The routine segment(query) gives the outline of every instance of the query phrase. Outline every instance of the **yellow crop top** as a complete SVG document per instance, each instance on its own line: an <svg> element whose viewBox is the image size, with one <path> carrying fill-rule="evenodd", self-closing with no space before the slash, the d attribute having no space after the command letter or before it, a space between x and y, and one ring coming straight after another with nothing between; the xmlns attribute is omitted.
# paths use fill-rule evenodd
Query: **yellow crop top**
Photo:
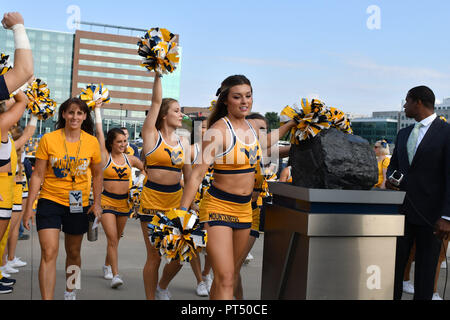
<svg viewBox="0 0 450 320"><path fill-rule="evenodd" d="M129 181L132 173L132 168L126 155L124 154L123 154L125 161L126 162L122 165L117 165L113 160L111 155L110 153L109 158L109 159L106 165L103 169L103 173L104 181Z"/></svg>
<svg viewBox="0 0 450 320"><path fill-rule="evenodd" d="M184 164L184 151L183 147L179 138L176 146L171 146L167 144L164 140L160 131L158 131L159 136L156 144L153 150L152 150L145 155L145 163L147 169L161 169L171 171L181 172L181 170Z"/></svg>
<svg viewBox="0 0 450 320"><path fill-rule="evenodd" d="M230 121L226 116L223 119L227 126L232 138L232 143L228 149L223 153L217 156L214 163L214 172L220 174L237 174L255 172L257 164L261 156L261 149L259 145L258 139L256 134L250 123L246 121L249 127L252 131L255 138L254 142L252 144L248 145L242 142L237 136Z"/></svg>

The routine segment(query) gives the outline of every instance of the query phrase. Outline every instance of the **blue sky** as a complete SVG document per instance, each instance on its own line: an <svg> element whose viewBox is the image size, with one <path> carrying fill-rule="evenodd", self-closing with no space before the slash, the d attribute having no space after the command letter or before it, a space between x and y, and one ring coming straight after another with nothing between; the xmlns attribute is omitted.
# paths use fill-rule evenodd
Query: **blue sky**
<svg viewBox="0 0 450 320"><path fill-rule="evenodd" d="M234 0L218 1L210 0L132 1L89 1L81 0L59 1L25 1L2 2L2 11L18 11L23 14L26 26L36 28L69 32L66 23L69 16L66 9L72 4L81 8L81 19L85 21L126 26L146 29L157 26L166 28L180 35L180 44L183 48L180 103L184 106L208 106L222 80L233 74L244 74L251 80L254 91L254 112L280 111L285 105L299 102L302 97L318 96L328 105L340 108L344 111L359 114L369 114L373 111L398 110L406 93L411 87L424 84L431 87L439 100L450 96L450 42L446 39L450 29L450 1L364 0L333 1L329 0L306 1L280 0ZM374 17L373 12L367 13L368 7L374 5L380 9L379 29L369 30L366 22Z"/></svg>

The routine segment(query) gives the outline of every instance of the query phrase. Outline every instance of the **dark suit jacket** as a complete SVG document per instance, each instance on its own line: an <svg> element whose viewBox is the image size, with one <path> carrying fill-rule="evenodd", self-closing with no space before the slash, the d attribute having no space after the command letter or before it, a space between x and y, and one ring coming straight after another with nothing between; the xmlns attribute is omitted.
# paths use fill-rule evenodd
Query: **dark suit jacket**
<svg viewBox="0 0 450 320"><path fill-rule="evenodd" d="M420 144L417 150L411 165L409 163L406 145L411 132L414 126L410 126L399 131L395 145L395 148L387 172L387 178L396 170L404 174L404 178L400 186L401 190L407 193L404 204L401 206L400 213L405 214L407 220L411 223L419 225L434 225L441 216L450 216L450 125L438 118L434 120Z"/></svg>

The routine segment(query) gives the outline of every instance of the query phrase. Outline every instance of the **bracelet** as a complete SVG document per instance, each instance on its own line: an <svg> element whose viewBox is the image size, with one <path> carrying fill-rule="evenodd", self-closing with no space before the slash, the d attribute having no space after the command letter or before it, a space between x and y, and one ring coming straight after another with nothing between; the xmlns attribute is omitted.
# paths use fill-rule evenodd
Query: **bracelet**
<svg viewBox="0 0 450 320"><path fill-rule="evenodd" d="M95 108L94 112L95 114L95 121L96 123L100 123L102 122L101 113L100 109L99 108Z"/></svg>
<svg viewBox="0 0 450 320"><path fill-rule="evenodd" d="M26 30L23 24L16 24L11 28L13 32L14 35L15 49L22 49L31 50L31 48L28 37L27 38Z"/></svg>
<svg viewBox="0 0 450 320"><path fill-rule="evenodd" d="M187 211L189 210L185 207L181 207L180 210L188 212Z"/></svg>

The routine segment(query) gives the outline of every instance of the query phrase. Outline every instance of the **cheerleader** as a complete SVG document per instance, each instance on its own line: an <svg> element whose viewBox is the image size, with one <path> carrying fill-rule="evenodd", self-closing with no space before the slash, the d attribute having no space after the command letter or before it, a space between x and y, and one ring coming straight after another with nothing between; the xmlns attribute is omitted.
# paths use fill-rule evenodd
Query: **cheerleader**
<svg viewBox="0 0 450 320"><path fill-rule="evenodd" d="M10 231L8 236L7 247L3 256L4 270L8 273L16 273L18 272L17 268L25 266L26 262L21 261L15 254L19 233L20 222L23 216L23 211L28 195L28 189L27 181L24 170L23 162L25 159L24 146L33 135L35 131L37 123L37 119L33 114L24 131L20 126L14 126L11 130L11 134L14 141L18 162L17 161L14 191L13 207L10 225Z"/></svg>
<svg viewBox="0 0 450 320"><path fill-rule="evenodd" d="M123 285L123 281L118 271L118 244L125 227L127 220L131 214L132 210L131 204L129 200L129 195L130 183L132 175L132 168L136 168L143 172L144 170L142 162L136 157L131 155L126 155L127 139L125 134L122 129L114 128L107 133L106 142L103 132L100 109L103 101L99 100L96 103L95 113L97 137L100 147L102 157L103 177L103 191L101 197L101 202L103 213L101 222L107 238L107 252L103 269L104 278L111 281L111 287L116 288Z"/></svg>
<svg viewBox="0 0 450 320"><path fill-rule="evenodd" d="M151 107L144 122L142 130L143 144L143 154L147 176L141 196L141 203L138 216L141 221L142 230L147 251L147 258L143 272L146 299L170 299L170 295L167 289L168 284L181 267L178 261L174 260L165 267L158 288L158 271L161 260L159 253L150 243L148 225L157 211L164 212L178 207L182 194L182 189L180 183L182 171L185 179L189 180L191 172L190 160L185 161L186 154L189 154L189 141L181 140L176 133L176 129L182 126L183 115L179 104L176 100L168 98L162 100L162 92L161 77L157 72L155 75Z"/></svg>
<svg viewBox="0 0 450 320"><path fill-rule="evenodd" d="M204 196L200 205L200 218L208 233L207 253L210 259L214 274L214 278L210 293L210 299L233 299L233 290L241 265L239 261L248 243L252 219L251 199L255 180L255 170L261 151L257 135L251 123L244 118L251 112L253 101L253 93L250 81L244 75L230 76L222 82L221 88L217 92L218 98L208 122L208 131L203 139L202 161L194 168L191 178L186 185L180 205L181 209L185 210L191 204L207 170L210 165L214 166L213 183ZM280 132L286 132L294 125L293 121L285 125ZM269 134L266 142L271 140Z"/></svg>
<svg viewBox="0 0 450 320"><path fill-rule="evenodd" d="M29 189L29 196L24 215L23 222L25 229L30 230L29 220L34 214L32 208L40 190L39 199L35 216L41 249L41 260L39 270L39 282L42 299L46 300L53 299L56 280L56 263L59 245L59 237L61 229L65 234L66 268L74 266L81 268L81 248L83 236L88 230L89 225L88 214L92 212L100 222L102 217L101 201L102 183L103 177L101 165L101 155L98 140L93 136L94 126L89 109L85 102L77 98L70 98L60 106L56 131L45 134L40 141L36 154L36 162ZM76 300L75 286L66 282L66 291L64 295L65 300ZM90 173L92 173L93 191L94 200L93 205L89 207L89 197L91 189L91 180ZM73 273L66 273L67 280Z"/></svg>

